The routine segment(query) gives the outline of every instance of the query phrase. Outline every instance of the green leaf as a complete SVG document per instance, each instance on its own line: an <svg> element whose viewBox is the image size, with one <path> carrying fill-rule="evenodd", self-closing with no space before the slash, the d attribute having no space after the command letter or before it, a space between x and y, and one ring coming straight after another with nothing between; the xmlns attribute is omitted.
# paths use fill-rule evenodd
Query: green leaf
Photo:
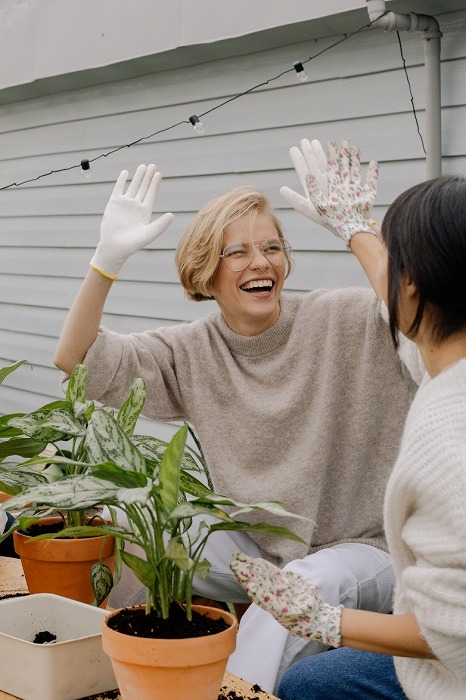
<svg viewBox="0 0 466 700"><path fill-rule="evenodd" d="M125 402L122 406L117 416L117 421L125 433L129 436L133 434L137 421L145 403L146 395L146 386L144 382L141 378L137 378L132 382L130 394Z"/></svg>
<svg viewBox="0 0 466 700"><path fill-rule="evenodd" d="M3 462L6 457L14 455L24 457L32 457L41 453L46 448L47 443L29 438L19 437L17 438L13 437L4 441L0 441L0 462Z"/></svg>
<svg viewBox="0 0 466 700"><path fill-rule="evenodd" d="M159 479L160 485L160 498L167 508L172 509L177 505L179 493L181 463L184 452L188 430L185 424L175 433L163 455L160 467Z"/></svg>
<svg viewBox="0 0 466 700"><path fill-rule="evenodd" d="M191 518L197 515L206 514L219 518L221 520L231 520L230 516L223 510L218 508L213 505L212 505L190 501L177 505L171 512L169 518L177 520L187 518Z"/></svg>
<svg viewBox="0 0 466 700"><path fill-rule="evenodd" d="M224 523L220 522L210 526L210 532L218 531L222 530L250 532L258 532L266 534L271 534L287 538L304 544L307 542L301 538L288 528L264 523L258 523L254 524L241 521L231 521Z"/></svg>
<svg viewBox="0 0 466 700"><path fill-rule="evenodd" d="M205 484L191 474L183 471L181 471L180 476L180 487L182 491L196 497L200 497L212 493L211 489Z"/></svg>
<svg viewBox="0 0 466 700"><path fill-rule="evenodd" d="M113 462L123 469L145 473L145 460L143 456L127 436L113 416L103 409L98 409L93 413L89 423L85 440L85 444L90 460L97 464L105 462Z"/></svg>
<svg viewBox="0 0 466 700"><path fill-rule="evenodd" d="M95 604L98 608L109 594L113 586L113 577L112 572L108 565L107 565L102 562L97 562L92 566L90 574L92 586L95 598Z"/></svg>
<svg viewBox="0 0 466 700"><path fill-rule="evenodd" d="M144 586L150 590L152 589L154 582L154 573L150 564L145 560L135 555L125 551L122 551L122 558L125 564L134 572L138 579L142 582Z"/></svg>
<svg viewBox="0 0 466 700"><path fill-rule="evenodd" d="M21 360L10 366L2 368L0 368L0 385L6 377L7 376L12 372L16 370L18 367L27 362L27 360Z"/></svg>
<svg viewBox="0 0 466 700"><path fill-rule="evenodd" d="M85 403L86 401L86 389L88 370L87 366L78 363L73 370L68 381L66 396L66 401Z"/></svg>
<svg viewBox="0 0 466 700"><path fill-rule="evenodd" d="M180 537L173 537L167 542L165 553L165 558L175 563L182 571L186 572L190 571L195 563L190 557L183 542Z"/></svg>
<svg viewBox="0 0 466 700"><path fill-rule="evenodd" d="M96 467L92 467L90 472L95 478L106 480L111 482L120 488L140 488L145 486L147 482L147 477L143 474L139 472L131 472L125 469L122 469L111 463L106 463Z"/></svg>

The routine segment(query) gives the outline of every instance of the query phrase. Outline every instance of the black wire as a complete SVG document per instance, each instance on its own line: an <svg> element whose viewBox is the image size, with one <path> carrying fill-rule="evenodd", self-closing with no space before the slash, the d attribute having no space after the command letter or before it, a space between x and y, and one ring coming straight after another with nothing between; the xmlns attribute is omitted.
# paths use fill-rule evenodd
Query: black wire
<svg viewBox="0 0 466 700"><path fill-rule="evenodd" d="M132 142L117 147L105 153L103 153L91 159L88 159L89 163L93 163L101 158L105 158L123 149L128 148L148 139L175 128L183 124L190 124L189 119L177 122L177 123L154 132L146 136L143 136ZM260 83L226 100L197 116L202 117L220 108L229 103L277 80L287 74L296 70L292 67L267 80ZM303 64L313 60L332 48L349 39L363 30L371 27L374 22L376 22L388 12L384 12L380 16L349 34L345 34L342 38L313 55L303 61ZM0 191L8 189L12 187L19 187L25 184L36 181L54 174L69 171L81 167L81 163L59 169L55 169L18 183L14 182L0 188Z"/></svg>
<svg viewBox="0 0 466 700"><path fill-rule="evenodd" d="M412 107L412 111L414 116L418 134L420 138L423 151L427 156L425 147L424 142L420 129L419 123L417 117L416 109L414 103L414 99L410 81L407 69L406 62L404 57L402 44L400 34L397 30L397 35L399 44L401 57L410 95L410 99Z"/></svg>

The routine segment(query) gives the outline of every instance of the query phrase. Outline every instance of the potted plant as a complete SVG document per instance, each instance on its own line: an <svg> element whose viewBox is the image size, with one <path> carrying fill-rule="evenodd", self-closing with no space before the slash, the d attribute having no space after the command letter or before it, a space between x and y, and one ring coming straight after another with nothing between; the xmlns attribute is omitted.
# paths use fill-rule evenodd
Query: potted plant
<svg viewBox="0 0 466 700"><path fill-rule="evenodd" d="M86 400L86 368L80 364L72 374L65 399L49 403L28 414L20 413L5 415L0 418L0 487L9 497L3 509L14 510L10 502L15 495L35 485L60 480L72 474L85 472L88 467L85 462L86 452L85 436L88 424L95 407L93 403ZM94 594L89 571L98 563L100 574L104 579L114 566L114 541L112 536L89 532L84 539L61 537L52 543L32 539L36 533L61 531L68 526L101 521L101 515L94 509L45 508L31 501L20 511L12 525L0 540L13 535L15 550L21 559L29 593L50 592L87 603L93 603ZM1 370L0 380L24 364L24 360ZM53 455L64 458L51 464L48 458Z"/></svg>
<svg viewBox="0 0 466 700"><path fill-rule="evenodd" d="M244 504L215 493L185 467L187 424L178 430L160 457L160 450L149 436L129 436L115 416L105 408L93 410L86 432L87 467L55 482L36 484L11 499L10 505L24 509L30 501L48 508L85 509L104 503L113 513L113 524L96 525L95 530L104 535L113 535L121 547L121 557L147 589L146 605L114 612L105 621L103 628L103 647L111 658L122 695L128 700L173 699L216 700L229 656L235 647L236 619L227 611L192 606L193 575L207 576L209 563L202 555L211 532L222 530L260 531L302 540L286 527L267 523L251 523L238 517L251 511L263 511L278 517L292 516L279 501ZM146 387L140 380L133 382L129 403L133 420L137 418L144 404ZM64 532L70 536L89 534L90 526L69 526ZM142 557L125 551L125 542L140 546ZM115 508L124 511L128 526L117 523ZM49 462L61 464L65 458L53 455ZM181 624L184 628L179 639L173 638ZM207 514L215 519L208 524L203 519ZM165 658L168 664L165 676L162 672ZM207 624L206 632L200 624ZM72 459L66 458L71 467Z"/></svg>

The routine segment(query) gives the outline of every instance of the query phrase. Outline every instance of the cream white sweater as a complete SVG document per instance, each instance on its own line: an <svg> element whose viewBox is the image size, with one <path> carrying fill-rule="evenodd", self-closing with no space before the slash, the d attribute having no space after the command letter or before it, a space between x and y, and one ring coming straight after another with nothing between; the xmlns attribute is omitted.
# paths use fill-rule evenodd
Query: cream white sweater
<svg viewBox="0 0 466 700"><path fill-rule="evenodd" d="M439 661L395 658L396 669L405 692L411 700L461 700L466 698L466 360L462 360L422 386L419 390L409 412L398 458L387 487L385 510L386 533L398 583L395 598L395 613L414 613L420 625L421 632Z"/></svg>
<svg viewBox="0 0 466 700"><path fill-rule="evenodd" d="M118 407L126 396L133 378L142 376L148 387L145 415L156 420L187 420L194 426L204 450L216 491L242 501L283 500L291 511L312 519L317 525L301 520L269 520L288 525L305 540L305 545L269 535L252 534L265 557L280 566L317 549L345 541L368 543L384 549L383 500L387 480L398 451L399 442L408 408L417 388L395 351L375 295L368 289L341 289L282 295L280 317L271 329L251 338L232 333L218 312L199 321L125 336L101 329L84 362L89 366L89 397Z"/></svg>

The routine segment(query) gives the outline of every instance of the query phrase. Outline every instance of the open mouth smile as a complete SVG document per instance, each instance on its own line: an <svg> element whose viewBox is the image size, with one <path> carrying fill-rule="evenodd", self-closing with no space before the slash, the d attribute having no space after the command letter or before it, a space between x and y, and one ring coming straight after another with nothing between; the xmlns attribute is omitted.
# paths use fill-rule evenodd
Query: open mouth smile
<svg viewBox="0 0 466 700"><path fill-rule="evenodd" d="M240 287L241 290L250 293L270 292L275 284L273 280L268 278L269 279L253 280L247 282Z"/></svg>

